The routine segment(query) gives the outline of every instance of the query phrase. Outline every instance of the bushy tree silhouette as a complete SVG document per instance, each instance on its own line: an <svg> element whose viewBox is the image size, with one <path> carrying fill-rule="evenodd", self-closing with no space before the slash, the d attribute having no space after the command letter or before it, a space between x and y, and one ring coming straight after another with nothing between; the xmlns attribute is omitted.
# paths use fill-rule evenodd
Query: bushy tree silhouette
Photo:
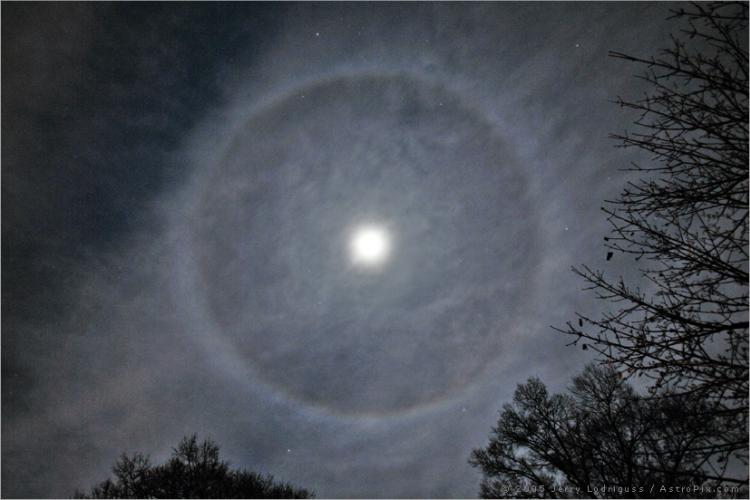
<svg viewBox="0 0 750 500"><path fill-rule="evenodd" d="M715 422L705 420L705 412L690 399L683 397L655 399L639 396L613 368L590 365L574 381L569 394L550 395L542 381L533 378L518 386L512 404L506 404L486 448L474 450L470 463L484 472L480 493L482 498L527 498L686 497L715 496L721 479L705 473L702 453L694 450L712 445L716 431ZM704 490L683 489L690 485L702 485ZM748 491L737 489L734 494Z"/></svg>
<svg viewBox="0 0 750 500"><path fill-rule="evenodd" d="M632 167L642 178L629 184L619 197L603 206L614 231L606 240L608 261L614 256L633 256L640 264L641 282L627 282L622 278L612 278L587 266L573 269L612 308L597 318L583 315L560 330L574 337L573 343L594 351L628 377L636 375L649 383L653 396L690 395L706 409L708 421L720 417L714 443L704 443L704 464L715 476L747 482L746 472L731 478L726 465L738 459L747 466L748 444L748 3L696 3L674 14L688 26L658 57L644 59L616 53L612 56L643 66L650 91L642 100L619 100L622 106L640 112L634 133L613 136L625 147L647 151L654 162Z"/></svg>
<svg viewBox="0 0 750 500"><path fill-rule="evenodd" d="M114 478L106 480L92 488L88 494L77 492L76 498L313 498L314 494L310 490L296 488L288 484L275 482L271 475L262 475L244 470L231 470L228 463L219 459L219 445L209 440L198 443L197 436L185 437L173 451L172 457L163 465L152 465L149 458L139 453L129 456L122 454L113 467Z"/></svg>

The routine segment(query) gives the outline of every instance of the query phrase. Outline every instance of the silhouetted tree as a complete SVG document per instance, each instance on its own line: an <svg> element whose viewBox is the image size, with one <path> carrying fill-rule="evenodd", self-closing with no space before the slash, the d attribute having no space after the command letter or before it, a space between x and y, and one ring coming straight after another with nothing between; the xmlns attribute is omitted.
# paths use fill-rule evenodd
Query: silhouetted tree
<svg viewBox="0 0 750 500"><path fill-rule="evenodd" d="M89 494L76 493L76 498L313 498L314 494L310 491L293 487L289 484L275 482L271 475L262 475L244 470L231 470L228 463L219 459L219 446L208 439L200 443L194 435L182 439L169 461L161 465L152 465L148 457L138 453L130 457L124 453L113 466L114 479L108 479L93 487Z"/></svg>
<svg viewBox="0 0 750 500"><path fill-rule="evenodd" d="M595 351L627 377L636 375L649 382L655 398L665 388L669 394L690 395L703 403L712 421L721 416L713 444L704 443L705 468L728 480L727 464L735 459L747 464L748 440L748 100L748 3L699 3L674 14L689 25L658 57L643 59L614 52L612 56L644 66L650 92L640 101L619 100L620 105L640 112L634 133L613 136L625 147L633 147L649 153L654 163L632 167L642 178L629 184L619 197L603 207L614 230L606 240L608 261L615 254L630 254L640 261L642 281L635 284L613 278L589 267L573 268L596 294L614 307L597 318L582 315L562 329L584 348ZM746 470L737 480L747 482Z"/></svg>
<svg viewBox="0 0 750 500"><path fill-rule="evenodd" d="M715 422L705 420L704 411L690 399L681 397L655 399L641 397L613 368L590 365L574 381L569 394L550 395L542 382L533 378L518 386L512 404L506 404L486 448L474 450L470 463L484 472L480 493L482 498L531 498L684 497L717 496L716 487L722 480L705 472L703 454L695 450L712 445L716 431ZM704 491L683 490L692 485L703 486Z"/></svg>

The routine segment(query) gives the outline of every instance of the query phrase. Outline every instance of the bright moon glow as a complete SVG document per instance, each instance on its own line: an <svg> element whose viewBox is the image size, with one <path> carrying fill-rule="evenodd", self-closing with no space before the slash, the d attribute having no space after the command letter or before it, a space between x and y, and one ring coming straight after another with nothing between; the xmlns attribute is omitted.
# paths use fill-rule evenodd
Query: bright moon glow
<svg viewBox="0 0 750 500"><path fill-rule="evenodd" d="M351 242L351 246L352 256L355 263L367 265L375 265L383 262L388 256L390 248L388 234L382 229L375 227L366 227L358 229L354 233Z"/></svg>

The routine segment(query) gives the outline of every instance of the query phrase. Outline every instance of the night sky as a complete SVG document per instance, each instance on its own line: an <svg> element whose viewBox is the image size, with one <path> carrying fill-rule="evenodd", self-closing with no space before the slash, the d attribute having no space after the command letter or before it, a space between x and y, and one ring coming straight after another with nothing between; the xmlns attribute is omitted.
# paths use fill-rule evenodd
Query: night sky
<svg viewBox="0 0 750 500"><path fill-rule="evenodd" d="M184 434L215 439L232 465L269 473L326 497L475 497L481 475L466 463L472 448L485 445L500 408L520 382L537 375L553 390L562 390L592 357L549 328L601 307L569 270L581 263L629 275L632 263L604 258L607 223L599 207L622 190L629 161L642 159L608 139L636 119L610 101L642 95L634 67L606 56L610 49L646 57L668 44L670 3L328 4L2 4L2 496L67 496L107 477L119 453L142 451L161 461ZM356 238L369 229L377 239L358 250Z"/></svg>

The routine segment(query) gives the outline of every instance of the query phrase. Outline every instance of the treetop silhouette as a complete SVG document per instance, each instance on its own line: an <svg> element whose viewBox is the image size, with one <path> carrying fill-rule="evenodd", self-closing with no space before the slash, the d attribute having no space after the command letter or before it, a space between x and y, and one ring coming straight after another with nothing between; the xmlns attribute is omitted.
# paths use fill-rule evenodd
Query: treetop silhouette
<svg viewBox="0 0 750 500"><path fill-rule="evenodd" d="M614 136L625 147L647 152L653 161L631 167L642 178L627 185L619 197L602 207L612 226L612 234L605 239L608 260L629 255L639 262L641 281L627 282L586 266L574 270L595 294L612 307L597 317L581 314L560 331L573 336L573 343L592 350L626 377L637 376L649 382L653 397L690 396L706 404L707 420L721 416L721 430L716 433L714 444L704 449L705 465L714 475L732 480L726 466L732 460L748 461L748 89L747 2L696 3L675 13L675 17L686 22L687 28L672 40L672 45L655 57L641 58L615 52L610 55L641 66L650 90L641 100L618 100L621 106L639 112L633 132Z"/></svg>
<svg viewBox="0 0 750 500"><path fill-rule="evenodd" d="M196 434L182 439L168 461L160 465L153 465L148 456L138 453L129 456L124 454L118 459L113 467L114 478L106 480L94 486L87 495L77 491L76 498L314 498L313 492L274 481L274 477L244 470L232 470L227 462L219 459L219 446L211 440L198 441Z"/></svg>

